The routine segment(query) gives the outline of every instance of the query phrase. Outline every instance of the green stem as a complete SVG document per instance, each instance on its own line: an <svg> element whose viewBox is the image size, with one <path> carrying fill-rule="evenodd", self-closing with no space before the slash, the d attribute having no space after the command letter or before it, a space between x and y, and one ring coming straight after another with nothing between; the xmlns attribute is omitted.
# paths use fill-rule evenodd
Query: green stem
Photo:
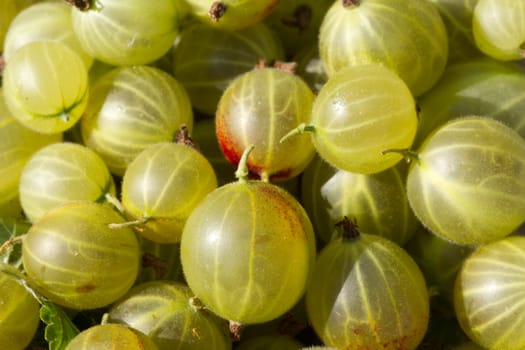
<svg viewBox="0 0 525 350"><path fill-rule="evenodd" d="M293 129L285 135L280 139L280 143L282 143L286 141L290 138L294 136L302 134L306 132L311 132L315 133L316 130L314 125L308 125L304 123L301 123L300 125Z"/></svg>
<svg viewBox="0 0 525 350"><path fill-rule="evenodd" d="M200 299L195 296L194 296L189 299L189 303L192 308L197 311L198 310L205 310L206 308L206 307L202 302Z"/></svg>
<svg viewBox="0 0 525 350"><path fill-rule="evenodd" d="M14 267L8 264L0 263L0 272L5 274L15 279L18 284L22 285L41 305L49 301L33 289L29 284L25 275L21 271Z"/></svg>
<svg viewBox="0 0 525 350"><path fill-rule="evenodd" d="M132 227L142 225L148 222L151 218L152 217L144 217L136 220L119 223L111 223L107 226L111 229L119 229L127 227Z"/></svg>
<svg viewBox="0 0 525 350"><path fill-rule="evenodd" d="M238 164L238 165L237 169L235 173L235 177L241 182L246 182L248 181L248 177L249 171L247 164L248 157L250 153L254 148L255 146L252 144L244 151Z"/></svg>
<svg viewBox="0 0 525 350"><path fill-rule="evenodd" d="M384 155L390 153L396 153L401 154L406 161L409 162L414 161L418 162L419 160L419 156L417 152L409 149L403 149L394 148L390 149L384 150L381 153Z"/></svg>
<svg viewBox="0 0 525 350"><path fill-rule="evenodd" d="M5 250L6 251L12 248L15 244L22 243L23 240L26 235L27 234L22 234L24 235L21 235L10 238L3 243L0 247L0 254L3 254Z"/></svg>
<svg viewBox="0 0 525 350"><path fill-rule="evenodd" d="M115 196L108 192L106 193L105 193L104 197L108 203L112 204L121 214L125 212L125 209L122 204Z"/></svg>

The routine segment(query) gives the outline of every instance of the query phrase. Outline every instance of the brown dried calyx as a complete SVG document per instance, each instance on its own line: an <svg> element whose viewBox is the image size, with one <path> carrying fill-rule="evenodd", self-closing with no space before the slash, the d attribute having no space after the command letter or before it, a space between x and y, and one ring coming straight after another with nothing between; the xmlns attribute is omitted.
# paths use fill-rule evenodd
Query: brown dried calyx
<svg viewBox="0 0 525 350"><path fill-rule="evenodd" d="M168 265L166 261L150 253L146 252L142 254L141 265L144 268L149 268L151 267L154 271L157 278L160 279L164 278L166 276Z"/></svg>
<svg viewBox="0 0 525 350"><path fill-rule="evenodd" d="M93 7L92 0L64 0L68 3L72 5L78 9L82 11L86 11Z"/></svg>
<svg viewBox="0 0 525 350"><path fill-rule="evenodd" d="M3 71L5 67L5 61L3 57L3 54L0 54L0 81L1 83L1 79L3 75Z"/></svg>
<svg viewBox="0 0 525 350"><path fill-rule="evenodd" d="M255 65L254 69L261 69L271 67L290 73L295 74L296 69L297 67L297 63L295 62L287 62L275 60L269 62L264 59L260 59L256 65Z"/></svg>
<svg viewBox="0 0 525 350"><path fill-rule="evenodd" d="M342 0L342 4L344 8L349 7L356 6L360 5L360 0Z"/></svg>
<svg viewBox="0 0 525 350"><path fill-rule="evenodd" d="M179 130L175 135L175 142L178 144L183 144L192 148L200 152L200 148L197 143L193 141L193 139L189 136L189 132L187 126L182 124Z"/></svg>
<svg viewBox="0 0 525 350"><path fill-rule="evenodd" d="M230 337L232 341L233 342L237 342L241 340L241 336L245 326L237 322L229 320L229 325Z"/></svg>
<svg viewBox="0 0 525 350"><path fill-rule="evenodd" d="M281 22L285 25L291 27L297 28L301 32L307 29L311 23L312 15L312 10L309 6L305 5L299 5L294 12L292 17L281 18Z"/></svg>
<svg viewBox="0 0 525 350"><path fill-rule="evenodd" d="M347 241L354 240L360 237L360 232L358 228L357 221L355 218L352 222L346 215L343 219L335 224L336 228L338 228L342 229L342 236L343 240Z"/></svg>
<svg viewBox="0 0 525 350"><path fill-rule="evenodd" d="M227 7L223 2L219 1L214 1L216 2L213 2L209 9L208 14L211 19L217 23L220 19L225 13L227 9Z"/></svg>

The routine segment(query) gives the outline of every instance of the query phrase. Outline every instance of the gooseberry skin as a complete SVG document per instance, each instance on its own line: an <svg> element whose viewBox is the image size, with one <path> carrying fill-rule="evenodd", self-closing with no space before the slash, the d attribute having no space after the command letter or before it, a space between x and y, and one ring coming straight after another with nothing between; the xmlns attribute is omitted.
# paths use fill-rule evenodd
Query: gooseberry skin
<svg viewBox="0 0 525 350"><path fill-rule="evenodd" d="M421 341L427 329L429 317L429 302L427 289L423 275L411 257L398 245L382 237L368 234L361 234L356 238L345 239L340 237L333 239L318 255L314 272L306 293L306 308L313 328L327 346L350 350L365 349L415 349Z"/></svg>
<svg viewBox="0 0 525 350"><path fill-rule="evenodd" d="M35 334L39 323L39 305L35 298L21 285L11 277L4 273L0 273L0 349L19 350L25 349Z"/></svg>
<svg viewBox="0 0 525 350"><path fill-rule="evenodd" d="M487 243L504 237L510 234L522 224L525 218L525 140L513 130L498 121L488 118L473 116L455 119L442 126L429 135L417 152L417 158L410 167L407 180L407 195L411 206L416 216L432 233L457 244L475 245Z"/></svg>
<svg viewBox="0 0 525 350"><path fill-rule="evenodd" d="M288 335L259 335L261 336L256 336L246 339L242 339L240 343L236 346L235 350L300 350L303 345L299 341Z"/></svg>
<svg viewBox="0 0 525 350"><path fill-rule="evenodd" d="M142 236L159 243L178 243L185 223L192 211L205 197L208 193L217 188L217 181L215 173L209 161L195 149L186 145L167 142L162 142L148 147L138 155L127 167L122 183L122 203L127 212L137 219L147 219L140 231Z"/></svg>
<svg viewBox="0 0 525 350"><path fill-rule="evenodd" d="M438 293L448 304L453 305L454 284L459 271L465 258L475 250L475 246L458 245L437 236L420 226L414 237L403 246L420 268L430 288Z"/></svg>
<svg viewBox="0 0 525 350"><path fill-rule="evenodd" d="M12 22L6 35L5 42L3 49L3 55L6 62L9 62L11 55L19 48L30 42L46 40L55 41L62 43L69 47L81 57L88 69L91 65L94 59L83 51L80 44L73 31L70 6L65 2L41 2L32 5L19 13Z"/></svg>
<svg viewBox="0 0 525 350"><path fill-rule="evenodd" d="M335 1L324 17L319 33L319 42L320 55L329 76L342 69L353 65L380 64L391 69L402 78L415 96L420 96L434 85L442 73L448 59L448 44L446 28L436 8L430 1L410 0L367 0L345 7L342 1Z"/></svg>
<svg viewBox="0 0 525 350"><path fill-rule="evenodd" d="M171 141L180 126L186 125L190 134L193 126L193 114L190 100L183 86L169 74L150 66L116 67L99 78L93 85L89 103L81 120L81 132L84 143L100 155L112 173L119 176L123 176L127 165L143 150L154 143Z"/></svg>
<svg viewBox="0 0 525 350"><path fill-rule="evenodd" d="M73 30L83 48L88 54L97 59L115 66L132 65L141 65L150 63L167 53L174 41L179 30L178 26L182 13L177 1L169 0L157 0L153 2L146 2L138 0L130 0L123 2L119 0L97 0L94 7L86 11L82 11L73 6L72 11Z"/></svg>
<svg viewBox="0 0 525 350"><path fill-rule="evenodd" d="M484 57L449 65L445 70L440 80L434 87L417 101L420 108L418 129L414 143L414 147L419 147L426 137L435 129L454 118L472 115L484 116L499 120L516 131L525 139L525 119L523 115L525 111L525 97L523 93L525 86L525 78L522 68L513 62L500 62L487 57Z"/></svg>
<svg viewBox="0 0 525 350"><path fill-rule="evenodd" d="M192 106L198 110L211 116L215 114L220 97L231 81L237 76L253 69L260 59L284 61L285 55L278 36L261 23L237 31L224 30L197 22L182 30L173 51L173 75L186 89L192 101Z"/></svg>
<svg viewBox="0 0 525 350"><path fill-rule="evenodd" d="M185 0L189 7L190 13L199 20L210 25L230 30L237 30L251 26L261 21L268 16L281 0L224 0L220 1L212 0ZM225 9L224 13L219 19L213 19L210 15L210 11L214 5L220 3Z"/></svg>
<svg viewBox="0 0 525 350"><path fill-rule="evenodd" d="M320 25L326 12L333 2L332 0L282 0L264 21L265 24L279 35L288 56L293 56L303 48L312 45L317 45L317 39Z"/></svg>
<svg viewBox="0 0 525 350"><path fill-rule="evenodd" d="M38 133L21 125L10 113L4 103L2 89L0 88L0 180L0 212L2 217L19 216L21 212L21 208L18 191L20 178L23 168L32 155L40 149L48 145L62 140L62 134L50 134L52 135Z"/></svg>
<svg viewBox="0 0 525 350"><path fill-rule="evenodd" d="M449 53L448 58L447 65L457 62L469 60L482 55L475 42L472 27L472 21L474 10L478 0L464 0L459 2L455 0L430 0L436 7L440 14L448 34Z"/></svg>
<svg viewBox="0 0 525 350"><path fill-rule="evenodd" d="M36 222L32 226L24 238L22 253L23 265L28 277L42 295L57 304L70 308L80 310L100 308L108 305L122 296L131 288L138 274L140 261L140 253L138 241L132 229L128 227L118 228L111 228L107 225L114 223L123 223L124 219L108 205L84 201L66 203L49 211Z"/></svg>
<svg viewBox="0 0 525 350"><path fill-rule="evenodd" d="M331 239L334 225L345 216L354 218L362 231L372 234L376 234L391 240L400 245L404 245L414 234L418 225L417 220L408 203L405 184L407 168L406 164L401 163L380 173L370 174L361 174L335 169L316 156L302 175L301 188L301 201L309 215L318 238L327 244Z"/></svg>
<svg viewBox="0 0 525 350"><path fill-rule="evenodd" d="M472 25L474 37L477 47L485 54L495 59L503 61L518 60L523 59L523 45L525 41L525 25L523 18L525 15L525 8L522 0L500 0L496 1L492 0L478 0L474 10Z"/></svg>
<svg viewBox="0 0 525 350"><path fill-rule="evenodd" d="M389 149L409 149L415 136L418 122L415 102L406 84L393 72L387 68L379 65L348 67L331 76L314 100L310 122L315 128L312 138L316 150L323 159L336 168L352 172L366 174L377 173L395 165L403 158L399 153L382 153Z"/></svg>
<svg viewBox="0 0 525 350"><path fill-rule="evenodd" d="M108 321L112 323L121 323L140 331L148 336L156 343L160 350L182 349L187 350L198 350L202 349L219 350L227 350L233 348L227 329L227 323L206 310L193 299L193 293L185 284L167 281L156 281L138 285L133 288L108 310Z"/></svg>
<svg viewBox="0 0 525 350"><path fill-rule="evenodd" d="M4 46L5 42L4 41L8 28L12 21L20 11L39 0L22 0L18 1L2 0L0 3L0 49Z"/></svg>
<svg viewBox="0 0 525 350"><path fill-rule="evenodd" d="M315 96L306 83L300 78L290 73L280 69L267 67L250 71L239 76L232 82L224 92L219 102L215 118L217 138L224 154L230 163L237 165L244 150L252 143L255 147L248 157L247 166L252 174L264 180L280 181L292 178L302 172L315 154L313 144L308 136L296 136L282 143L279 142L288 132L299 124L307 122L310 115L311 107Z"/></svg>
<svg viewBox="0 0 525 350"><path fill-rule="evenodd" d="M31 157L22 170L19 187L21 204L25 214L31 222L37 221L46 211L70 201L83 200L98 202L104 202L106 194L115 195L116 191L114 181L105 163L94 151L82 145L68 142L60 142L42 148Z"/></svg>
<svg viewBox="0 0 525 350"><path fill-rule="evenodd" d="M457 318L462 328L472 341L487 349L499 349L514 350L523 349L525 345L525 309L523 301L525 297L523 285L524 281L525 251L525 238L520 236L512 236L481 246L465 259L456 281L454 292L454 304Z"/></svg>
<svg viewBox="0 0 525 350"><path fill-rule="evenodd" d="M156 344L148 337L142 333L136 330L121 324L103 324L90 327L81 332L70 341L65 350L112 350L116 349L137 350L159 350Z"/></svg>
<svg viewBox="0 0 525 350"><path fill-rule="evenodd" d="M243 324L261 323L277 318L291 308L303 294L315 259L315 239L310 221L300 204L288 193L275 185L259 181L229 183L212 192L191 214L184 229L181 242L181 262L188 285L203 304L219 316Z"/></svg>
<svg viewBox="0 0 525 350"><path fill-rule="evenodd" d="M144 238L140 239L140 246L143 256L141 267L139 274L135 282L135 285L152 281L162 280L179 281L183 281L184 279L182 268L180 261L180 242L173 244L157 243ZM152 260L148 261L149 256Z"/></svg>
<svg viewBox="0 0 525 350"><path fill-rule="evenodd" d="M53 41L36 41L27 44L14 52L3 73L3 88L4 100L9 110L16 119L26 127L38 132L48 134L57 134L69 129L81 118L87 104L89 92L87 69L80 56L64 44Z"/></svg>

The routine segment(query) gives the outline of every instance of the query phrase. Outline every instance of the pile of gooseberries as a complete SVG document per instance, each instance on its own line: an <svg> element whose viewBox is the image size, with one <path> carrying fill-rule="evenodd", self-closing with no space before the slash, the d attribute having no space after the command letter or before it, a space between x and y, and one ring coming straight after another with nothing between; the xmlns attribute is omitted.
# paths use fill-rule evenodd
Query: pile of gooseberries
<svg viewBox="0 0 525 350"><path fill-rule="evenodd" d="M0 0L0 349L27 350L145 349L150 350L326 350L525 349L524 304L525 224L525 0L48 0Z"/></svg>

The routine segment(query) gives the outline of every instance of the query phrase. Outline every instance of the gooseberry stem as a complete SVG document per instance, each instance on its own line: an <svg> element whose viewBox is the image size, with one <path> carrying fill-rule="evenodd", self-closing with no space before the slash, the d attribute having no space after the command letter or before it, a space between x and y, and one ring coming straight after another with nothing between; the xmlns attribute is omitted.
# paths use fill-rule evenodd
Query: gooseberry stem
<svg viewBox="0 0 525 350"><path fill-rule="evenodd" d="M65 111L63 112L59 115L59 119L60 119L64 122L66 123L69 122L70 118L70 116L68 112Z"/></svg>
<svg viewBox="0 0 525 350"><path fill-rule="evenodd" d="M192 148L197 151L200 152L200 148L198 145L189 135L188 127L184 124L182 125L181 125L179 129L175 135L175 143L180 144L182 144Z"/></svg>
<svg viewBox="0 0 525 350"><path fill-rule="evenodd" d="M290 138L294 136L302 134L306 132L314 132L314 134L316 130L314 125L308 125L304 123L301 123L300 125L293 129L281 138L279 142L282 143L286 141Z"/></svg>
<svg viewBox="0 0 525 350"><path fill-rule="evenodd" d="M194 296L189 299L189 303L191 307L195 310L205 310L206 308L206 307L198 297Z"/></svg>
<svg viewBox="0 0 525 350"><path fill-rule="evenodd" d="M134 226L142 225L148 222L151 218L149 217L144 217L139 219L125 222L121 223L109 223L108 226L111 229L119 229L127 227Z"/></svg>
<svg viewBox="0 0 525 350"><path fill-rule="evenodd" d="M238 164L238 165L237 169L235 173L235 177L241 182L247 182L248 180L249 170L247 164L248 157L250 153L254 148L255 146L252 144L244 151Z"/></svg>
<svg viewBox="0 0 525 350"><path fill-rule="evenodd" d="M6 251L12 249L15 244L23 243L22 242L23 240L26 235L27 234L22 234L24 235L21 235L10 238L3 243L0 247L0 255L4 253Z"/></svg>
<svg viewBox="0 0 525 350"><path fill-rule="evenodd" d="M104 197L108 203L112 204L120 213L124 213L125 211L125 209L121 203L115 196L108 192L106 193L105 193Z"/></svg>
<svg viewBox="0 0 525 350"><path fill-rule="evenodd" d="M408 163L412 161L419 161L419 157L418 153L412 150L408 149L403 149L391 148L393 149L387 149L380 152L384 155L390 153L398 153L402 155L407 162Z"/></svg>
<svg viewBox="0 0 525 350"><path fill-rule="evenodd" d="M37 292L29 285L25 275L19 270L13 266L4 263L0 263L0 272L10 276L18 283L25 288L27 292L31 294L34 298L36 300L41 304L48 302L48 300Z"/></svg>

